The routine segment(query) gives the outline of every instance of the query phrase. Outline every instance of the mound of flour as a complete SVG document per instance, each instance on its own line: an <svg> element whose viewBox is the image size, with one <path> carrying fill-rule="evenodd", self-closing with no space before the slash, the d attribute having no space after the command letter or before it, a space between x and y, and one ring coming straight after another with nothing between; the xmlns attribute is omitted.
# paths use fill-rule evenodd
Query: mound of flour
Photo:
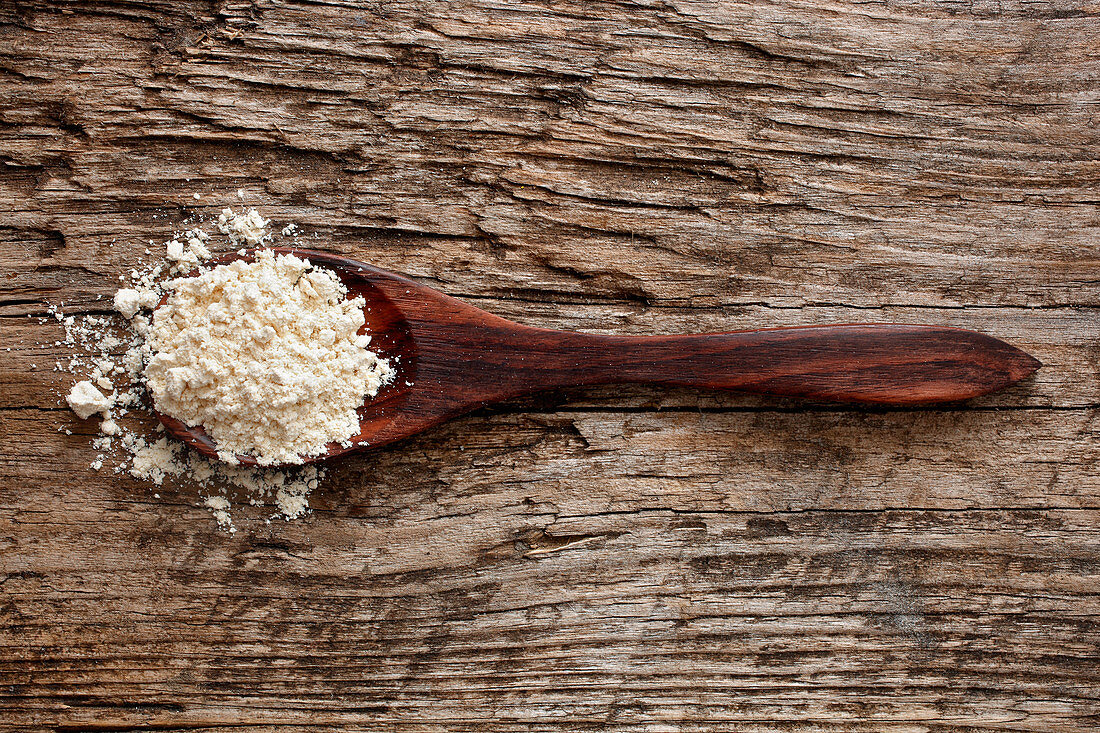
<svg viewBox="0 0 1100 733"><path fill-rule="evenodd" d="M361 304L348 300L335 277L297 258L282 260L269 252L261 253L255 268L238 264L232 277L209 270L195 278L181 277L207 262L214 250L230 250L243 246L263 247L273 242L267 221L254 208L237 214L226 208L213 224L222 237L195 226L164 242L159 256L149 241L147 265L123 274L112 304L119 315L65 314L63 303L50 307L49 314L63 328L64 337L53 344L73 350L68 360L55 362L54 369L77 375L78 381L64 398L80 420L100 420L91 470L127 473L157 489L172 481L184 492L198 489L199 501L227 532L237 531L230 513L235 503L275 509L269 518L295 519L309 512L308 496L324 478L324 469L311 465L287 468L249 467L210 460L165 435L149 409L156 400L161 410L211 424L229 451L274 457L276 443L307 453L322 439L345 440L351 428L347 404L373 394L390 373L389 365L366 350L368 339L353 336L362 323ZM258 403L279 401L287 428L282 434L258 415ZM339 369L353 387L341 391L326 383L327 375L311 381L309 374L320 366ZM318 407L321 391L335 401L320 411L329 417L316 420L294 405L297 398ZM280 309L313 314L288 330L290 316L275 324ZM149 313L166 294L175 305L162 315ZM246 424L260 428L261 444L246 435ZM223 340L218 350L208 349L207 321L210 335ZM292 425L303 426L310 439L302 442ZM298 238L298 228L287 224L282 235ZM247 417L236 428L230 415L235 411ZM198 319L193 325L179 319L186 313ZM306 359L293 361L283 347ZM246 315L246 305L264 313ZM58 430L72 436L72 429L63 425ZM223 378L241 379L230 386ZM298 272L293 281L281 278Z"/></svg>
<svg viewBox="0 0 1100 733"><path fill-rule="evenodd" d="M367 349L371 336L357 334L364 325L363 298L347 299L347 290L334 272L311 266L310 261L261 249L252 263L238 260L195 276L168 281L168 301L154 313L147 340L153 355L143 373L157 408L191 426L201 425L216 442L221 460L236 463L235 454L249 454L261 465L299 463L306 457L321 455L333 441L350 447L348 439L358 433L357 409L393 376L389 363Z"/></svg>

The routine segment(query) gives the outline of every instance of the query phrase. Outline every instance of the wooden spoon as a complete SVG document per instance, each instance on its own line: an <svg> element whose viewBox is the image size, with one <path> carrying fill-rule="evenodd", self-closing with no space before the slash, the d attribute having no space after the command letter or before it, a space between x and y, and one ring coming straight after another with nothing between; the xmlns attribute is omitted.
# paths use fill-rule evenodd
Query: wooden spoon
<svg viewBox="0 0 1100 733"><path fill-rule="evenodd" d="M903 405L956 401L987 394L1025 378L1042 364L1021 350L988 335L956 328L899 324L844 324L666 336L622 336L575 333L523 326L491 314L411 280L367 264L316 251L272 247L274 252L293 254L336 272L352 296L365 298L365 331L373 336L371 348L395 363L397 378L360 409L360 429L349 448L333 443L325 455L306 459L306 463L397 441L483 405L547 389L614 383L640 383L731 390L823 400ZM167 430L205 455L216 458L215 444L201 427L190 428L174 418L157 413ZM215 264L250 257L248 253L217 258ZM256 464L251 456L239 456L241 464Z"/></svg>

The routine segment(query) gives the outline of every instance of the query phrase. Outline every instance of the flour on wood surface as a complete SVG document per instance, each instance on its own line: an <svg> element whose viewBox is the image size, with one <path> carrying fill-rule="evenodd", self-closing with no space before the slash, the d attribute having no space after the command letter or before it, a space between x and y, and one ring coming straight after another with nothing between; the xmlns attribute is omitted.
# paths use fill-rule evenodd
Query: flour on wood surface
<svg viewBox="0 0 1100 733"><path fill-rule="evenodd" d="M255 246L259 246L269 238L266 228L270 221L263 218L254 208L243 214L235 215L231 208L226 208L220 214L217 221L218 230L222 233L227 235L234 244Z"/></svg>
<svg viewBox="0 0 1100 733"><path fill-rule="evenodd" d="M62 308L51 306L50 313L65 330L63 344L77 352L53 368L83 376L64 398L80 419L100 418L99 435L91 441L98 453L89 468L100 471L113 462L116 475L125 472L156 487L170 481L197 488L221 528L233 533L232 502L274 507L276 516L291 520L309 513L308 497L323 478L323 470L311 465L285 470L228 465L207 459L163 435L163 425L151 422L151 397L162 410L204 424L226 449L278 461L315 451L322 440L346 441L353 434L350 415L393 374L388 364L366 349L370 337L356 335L363 323L362 302L346 300L346 291L336 276L299 258L260 252L254 265L240 263L186 276L210 258L215 236L196 226L163 243L163 257L119 277L121 286L113 297L114 308L122 317L65 315ZM254 209L238 214L226 208L215 221L226 249L270 243L267 221ZM289 224L283 230L297 236L299 229ZM149 313L167 295L165 308Z"/></svg>
<svg viewBox="0 0 1100 733"><path fill-rule="evenodd" d="M225 497L219 496L213 496L207 498L204 502L204 506L211 510L214 517L220 527L234 534L237 530L233 524L231 515L229 511L231 506L229 502Z"/></svg>
<svg viewBox="0 0 1100 733"><path fill-rule="evenodd" d="M109 399L90 381L86 380L75 383L66 399L71 409L82 419L88 419L91 415L107 411L110 405Z"/></svg>

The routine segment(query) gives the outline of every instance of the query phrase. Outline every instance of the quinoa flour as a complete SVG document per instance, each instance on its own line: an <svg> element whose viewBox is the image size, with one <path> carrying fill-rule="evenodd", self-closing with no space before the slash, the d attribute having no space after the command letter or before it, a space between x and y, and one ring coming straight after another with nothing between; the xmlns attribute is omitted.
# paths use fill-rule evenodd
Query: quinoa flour
<svg viewBox="0 0 1100 733"><path fill-rule="evenodd" d="M195 277L180 277L210 259L212 237L199 227L165 242L164 259L143 271L131 270L112 301L122 320L103 316L68 317L55 307L49 312L65 328L65 343L85 352L54 368L84 376L65 398L79 418L100 417L100 435L92 441L99 453L90 467L98 471L113 463L113 469L159 485L168 478L198 484L207 496L203 501L221 528L233 533L230 494L257 506L272 505L277 516L292 520L308 512L308 495L323 477L323 470L310 465L284 470L263 467L275 463L302 463L302 456L320 455L328 442L346 443L359 429L355 409L394 376L390 365L368 349L370 336L356 334L364 324L361 299L350 300L336 275L297 257L260 250L253 263L238 261L201 272ZM152 436L117 421L151 401L158 409L192 426L202 424L217 444L224 463L211 461L164 435ZM269 224L254 208L239 215L225 208L215 226L231 246L262 247L270 243ZM253 455L261 468L237 466L236 453ZM286 225L283 236L298 236L297 227ZM148 315L167 293L165 305Z"/></svg>
<svg viewBox="0 0 1100 733"><path fill-rule="evenodd" d="M155 311L146 341L152 355L143 373L157 408L191 426L202 425L219 447L219 458L234 464L236 453L253 455L261 465L302 462L302 457L324 454L330 441L350 446L348 439L358 432L357 408L392 376L389 364L367 349L371 336L356 334L364 324L362 297L348 301L346 289L333 272L312 267L306 259L260 250L252 263L240 260L214 268L196 277L169 280L167 303Z"/></svg>

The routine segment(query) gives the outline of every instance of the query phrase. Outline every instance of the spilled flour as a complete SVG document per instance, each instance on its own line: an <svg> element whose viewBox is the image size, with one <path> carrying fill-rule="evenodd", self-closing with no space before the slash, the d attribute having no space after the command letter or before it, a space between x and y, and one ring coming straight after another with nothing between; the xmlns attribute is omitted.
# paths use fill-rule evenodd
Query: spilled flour
<svg viewBox="0 0 1100 733"><path fill-rule="evenodd" d="M346 443L357 431L356 409L394 375L389 364L367 349L370 337L357 334L364 324L361 299L348 300L346 290L334 274L297 257L260 250L252 263L241 260L184 277L210 259L217 236L195 227L164 243L164 259L120 278L122 284L112 301L119 316L69 316L54 306L49 312L65 329L64 344L82 353L54 367L80 376L65 399L79 419L100 419L93 445L99 453L89 468L127 473L160 487L168 479L197 485L206 496L202 502L223 530L235 532L230 498L275 509L272 518L295 519L309 512L308 496L323 477L323 470L311 465L280 469L262 467L275 463L302 463L302 456L320 455L328 442ZM191 425L203 425L217 444L222 461L211 461L162 434L153 434L125 416L148 416L152 406ZM215 223L227 247L265 247L272 242L267 221L254 209L238 214L226 208ZM236 454L255 456L261 467L239 466ZM288 224L283 236L298 236L297 227Z"/></svg>

